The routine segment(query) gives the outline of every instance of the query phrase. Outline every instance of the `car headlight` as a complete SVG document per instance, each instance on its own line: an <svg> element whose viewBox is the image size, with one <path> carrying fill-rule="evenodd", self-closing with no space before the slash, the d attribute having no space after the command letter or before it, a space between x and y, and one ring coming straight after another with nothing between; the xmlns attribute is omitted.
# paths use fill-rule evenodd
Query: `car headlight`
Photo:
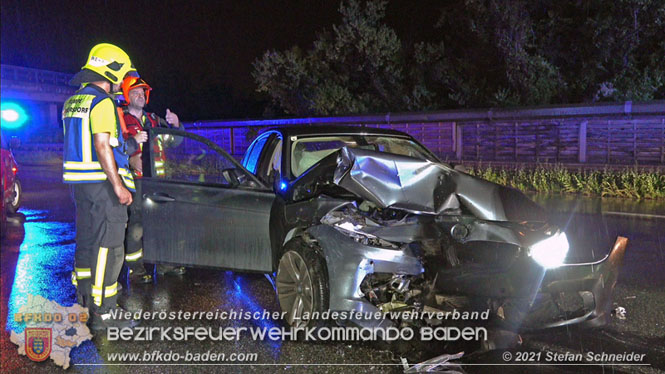
<svg viewBox="0 0 665 374"><path fill-rule="evenodd" d="M569 243L566 234L563 232L559 232L551 237L550 237L535 244L530 247L530 256L540 265L547 269L555 268L562 265L565 259L569 249Z"/></svg>

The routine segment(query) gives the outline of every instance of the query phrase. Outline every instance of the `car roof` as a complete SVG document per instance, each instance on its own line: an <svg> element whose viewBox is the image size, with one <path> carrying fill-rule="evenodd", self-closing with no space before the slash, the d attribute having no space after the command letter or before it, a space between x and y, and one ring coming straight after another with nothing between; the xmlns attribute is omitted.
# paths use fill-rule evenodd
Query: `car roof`
<svg viewBox="0 0 665 374"><path fill-rule="evenodd" d="M374 135L390 135L405 136L411 138L411 136L401 131L371 127L351 126L290 126L286 127L278 127L269 129L268 131L275 131L280 133L285 137L295 136L318 135L353 134Z"/></svg>

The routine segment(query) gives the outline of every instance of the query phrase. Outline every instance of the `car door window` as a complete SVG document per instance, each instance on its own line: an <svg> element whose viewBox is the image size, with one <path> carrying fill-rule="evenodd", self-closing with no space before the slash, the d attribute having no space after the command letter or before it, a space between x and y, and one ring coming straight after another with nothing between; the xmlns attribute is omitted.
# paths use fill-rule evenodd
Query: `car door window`
<svg viewBox="0 0 665 374"><path fill-rule="evenodd" d="M194 134L168 129L151 129L151 155L153 171L152 177L170 181L212 184L226 186L234 186L247 181L256 180L230 156L217 145L202 137Z"/></svg>
<svg viewBox="0 0 665 374"><path fill-rule="evenodd" d="M276 179L281 178L282 150L282 141L281 137L273 137L268 145L264 147L266 154L261 158L260 165L257 169L257 176L269 185L273 185Z"/></svg>
<svg viewBox="0 0 665 374"><path fill-rule="evenodd" d="M265 144L269 136L267 134L261 136L253 143L243 159L242 163L250 173L256 174L257 169L257 165L262 151Z"/></svg>

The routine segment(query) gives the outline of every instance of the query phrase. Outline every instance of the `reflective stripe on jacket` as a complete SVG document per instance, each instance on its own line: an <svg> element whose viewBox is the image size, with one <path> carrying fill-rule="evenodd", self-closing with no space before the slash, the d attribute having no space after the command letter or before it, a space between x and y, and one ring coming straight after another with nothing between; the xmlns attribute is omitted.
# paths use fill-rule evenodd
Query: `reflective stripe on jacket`
<svg viewBox="0 0 665 374"><path fill-rule="evenodd" d="M124 109L124 119L127 130L127 133L123 134L126 139L137 134L139 131L144 131L145 127L152 127L150 128L160 127L160 118L154 113L148 113L144 112L141 119L139 119L130 113L126 106ZM157 137L155 140L153 152L154 152L155 168L155 176L165 176L165 171L164 160L165 162L164 148L162 142L161 137ZM134 176L138 178L142 178L142 173L137 170L134 170ZM140 144L140 149L131 156L133 156L141 152L143 144Z"/></svg>
<svg viewBox="0 0 665 374"><path fill-rule="evenodd" d="M64 137L63 158L63 183L98 183L107 179L98 159L94 144L90 119L90 115L94 107L105 99L109 99L113 101L110 95L95 85L89 84L79 90L65 102L62 113ZM114 133L110 135L111 139L117 139L117 144L112 143L112 147L119 174L128 189L134 191L134 181L129 169L129 158L126 152L126 143L121 135L122 131L117 112L113 111L117 125Z"/></svg>

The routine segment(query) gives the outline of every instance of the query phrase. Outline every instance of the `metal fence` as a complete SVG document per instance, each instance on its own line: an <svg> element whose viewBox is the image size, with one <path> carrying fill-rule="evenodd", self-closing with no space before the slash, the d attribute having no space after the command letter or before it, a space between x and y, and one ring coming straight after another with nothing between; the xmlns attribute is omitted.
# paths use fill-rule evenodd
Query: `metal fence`
<svg viewBox="0 0 665 374"><path fill-rule="evenodd" d="M591 165L665 165L665 100L639 103L628 102L529 108L452 111L336 117L320 117L264 120L224 121L202 121L185 124L190 130L210 138L234 156L242 155L255 137L268 128L284 126L345 125L388 128L403 131L413 136L443 159L468 162L521 163L551 163Z"/></svg>

